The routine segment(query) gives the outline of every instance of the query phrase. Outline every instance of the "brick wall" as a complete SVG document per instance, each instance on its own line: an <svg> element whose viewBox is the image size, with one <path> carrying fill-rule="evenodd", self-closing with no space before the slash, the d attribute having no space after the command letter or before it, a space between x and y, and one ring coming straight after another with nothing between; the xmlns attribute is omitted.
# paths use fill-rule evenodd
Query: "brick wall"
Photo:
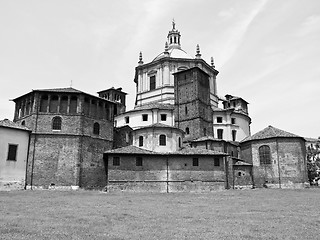
<svg viewBox="0 0 320 240"><path fill-rule="evenodd" d="M119 190L132 191L159 191L163 192L190 191L207 191L224 188L225 186L225 179L224 162L222 158L220 158L220 166L214 166L213 156L198 156L199 162L199 166L193 166L193 156L172 156L151 155L141 156L143 160L143 166L136 166L136 156L132 155L118 156L116 157L120 157L120 166L113 166L113 157L117 155L109 155L107 163L108 173L108 190L111 191Z"/></svg>
<svg viewBox="0 0 320 240"><path fill-rule="evenodd" d="M213 114L212 110L210 106L210 99L209 76L196 67L192 69L176 73L175 76L175 122L175 126L185 131L186 131L187 126L190 130L190 134L185 136L186 140L201 137L207 135L213 135L213 129L212 120Z"/></svg>
<svg viewBox="0 0 320 240"><path fill-rule="evenodd" d="M305 162L305 144L303 140L299 138L278 138L276 139L270 139L260 140L252 142L252 157L254 180L256 186L261 187L265 184L275 187L293 187L296 185L302 184L307 181L307 176L305 168L306 167ZM262 145L266 145L270 147L271 157L271 164L260 164L259 149Z"/></svg>
<svg viewBox="0 0 320 240"><path fill-rule="evenodd" d="M82 149L81 156L80 162L81 160L80 181L79 186L88 189L102 189L106 184L106 175L104 165L103 157L103 153L108 150L112 149L113 143L110 141L99 139L92 138L88 137L83 137L81 141L82 141Z"/></svg>
<svg viewBox="0 0 320 240"><path fill-rule="evenodd" d="M34 145L35 135L32 134L30 147L27 178L27 184L30 185L42 186L46 188L53 184L56 185L63 186L78 185L77 178L79 151L79 137L67 136L59 136L59 137L47 135L39 135L38 134L34 150Z"/></svg>
<svg viewBox="0 0 320 240"><path fill-rule="evenodd" d="M113 137L114 135L113 142L113 148L118 148L127 146L132 145L133 141L132 136L132 129L129 127L123 127L121 128L116 128L115 127Z"/></svg>

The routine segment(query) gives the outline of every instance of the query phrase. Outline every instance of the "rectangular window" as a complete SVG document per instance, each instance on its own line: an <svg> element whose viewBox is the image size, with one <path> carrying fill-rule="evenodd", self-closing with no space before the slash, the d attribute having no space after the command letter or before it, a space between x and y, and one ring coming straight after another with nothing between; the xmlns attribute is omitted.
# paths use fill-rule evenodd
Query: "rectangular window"
<svg viewBox="0 0 320 240"><path fill-rule="evenodd" d="M120 166L120 157L113 157L113 166Z"/></svg>
<svg viewBox="0 0 320 240"><path fill-rule="evenodd" d="M159 115L161 116L161 121L166 121L167 119L167 114L163 114Z"/></svg>
<svg viewBox="0 0 320 240"><path fill-rule="evenodd" d="M129 116L125 117L125 123L128 124L129 124Z"/></svg>
<svg viewBox="0 0 320 240"><path fill-rule="evenodd" d="M193 166L199 166L199 159L197 158L193 158Z"/></svg>
<svg viewBox="0 0 320 240"><path fill-rule="evenodd" d="M136 166L143 166L143 162L142 157L136 157Z"/></svg>
<svg viewBox="0 0 320 240"><path fill-rule="evenodd" d="M231 124L236 124L236 119L235 118L231 118Z"/></svg>
<svg viewBox="0 0 320 240"><path fill-rule="evenodd" d="M219 139L223 139L223 129L217 129L218 140Z"/></svg>
<svg viewBox="0 0 320 240"><path fill-rule="evenodd" d="M216 120L217 118L217 123L222 123L223 118L221 117L217 117Z"/></svg>
<svg viewBox="0 0 320 240"><path fill-rule="evenodd" d="M143 114L142 117L143 122L144 121L148 121L148 114Z"/></svg>
<svg viewBox="0 0 320 240"><path fill-rule="evenodd" d="M232 140L235 141L236 141L236 135L237 131L236 130L232 130Z"/></svg>
<svg viewBox="0 0 320 240"><path fill-rule="evenodd" d="M156 88L156 77L154 76L150 76L150 90L152 90Z"/></svg>
<svg viewBox="0 0 320 240"><path fill-rule="evenodd" d="M220 166L220 158L218 157L214 157L214 166Z"/></svg>
<svg viewBox="0 0 320 240"><path fill-rule="evenodd" d="M12 161L16 161L17 151L18 145L13 144L9 144L8 147L8 153L7 160Z"/></svg>

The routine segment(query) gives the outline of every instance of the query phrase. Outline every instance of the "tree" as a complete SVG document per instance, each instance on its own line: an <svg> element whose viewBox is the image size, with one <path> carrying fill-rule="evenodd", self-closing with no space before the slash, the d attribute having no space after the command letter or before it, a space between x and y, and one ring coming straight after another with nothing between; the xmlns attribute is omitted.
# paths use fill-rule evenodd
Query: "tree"
<svg viewBox="0 0 320 240"><path fill-rule="evenodd" d="M318 141L315 145L311 144L311 145L307 147L307 162L308 178L310 183L312 183L314 179L316 179L320 177L319 171L320 173L320 145Z"/></svg>

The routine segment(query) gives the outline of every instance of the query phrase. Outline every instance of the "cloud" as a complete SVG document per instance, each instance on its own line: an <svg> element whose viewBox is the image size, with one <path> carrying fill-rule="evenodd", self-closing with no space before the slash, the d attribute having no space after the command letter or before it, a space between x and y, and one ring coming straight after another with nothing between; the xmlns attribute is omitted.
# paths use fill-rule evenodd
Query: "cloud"
<svg viewBox="0 0 320 240"><path fill-rule="evenodd" d="M233 8L231 8L227 10L223 10L218 13L218 16L223 19L226 20L224 19L228 19L234 16L235 14L235 9Z"/></svg>
<svg viewBox="0 0 320 240"><path fill-rule="evenodd" d="M244 14L240 16L236 24L231 28L227 32L227 33L224 37L225 44L224 45L220 52L221 52L219 59L220 66L223 66L234 54L241 43L250 25L254 20L259 13L263 10L268 0L262 0L256 5L254 9L249 12L248 14ZM223 11L219 13L220 16L226 18L226 17L230 18L232 16L237 17L233 11L231 10L227 10L229 11ZM234 18L233 21L235 20Z"/></svg>
<svg viewBox="0 0 320 240"><path fill-rule="evenodd" d="M320 15L313 15L308 17L307 17L303 23L301 24L299 29L297 35L301 37L306 36L312 34L316 32L319 32L320 34Z"/></svg>

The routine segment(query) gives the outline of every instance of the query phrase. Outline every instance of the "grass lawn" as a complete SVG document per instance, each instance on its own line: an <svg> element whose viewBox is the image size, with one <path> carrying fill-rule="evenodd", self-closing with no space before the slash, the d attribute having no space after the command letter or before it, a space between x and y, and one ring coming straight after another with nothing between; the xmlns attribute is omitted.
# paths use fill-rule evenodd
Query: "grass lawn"
<svg viewBox="0 0 320 240"><path fill-rule="evenodd" d="M0 239L120 239L251 239L320 239L320 189L285 190L273 189L258 189L254 190L230 190L205 193L106 193L95 191L22 191L0 192Z"/></svg>

